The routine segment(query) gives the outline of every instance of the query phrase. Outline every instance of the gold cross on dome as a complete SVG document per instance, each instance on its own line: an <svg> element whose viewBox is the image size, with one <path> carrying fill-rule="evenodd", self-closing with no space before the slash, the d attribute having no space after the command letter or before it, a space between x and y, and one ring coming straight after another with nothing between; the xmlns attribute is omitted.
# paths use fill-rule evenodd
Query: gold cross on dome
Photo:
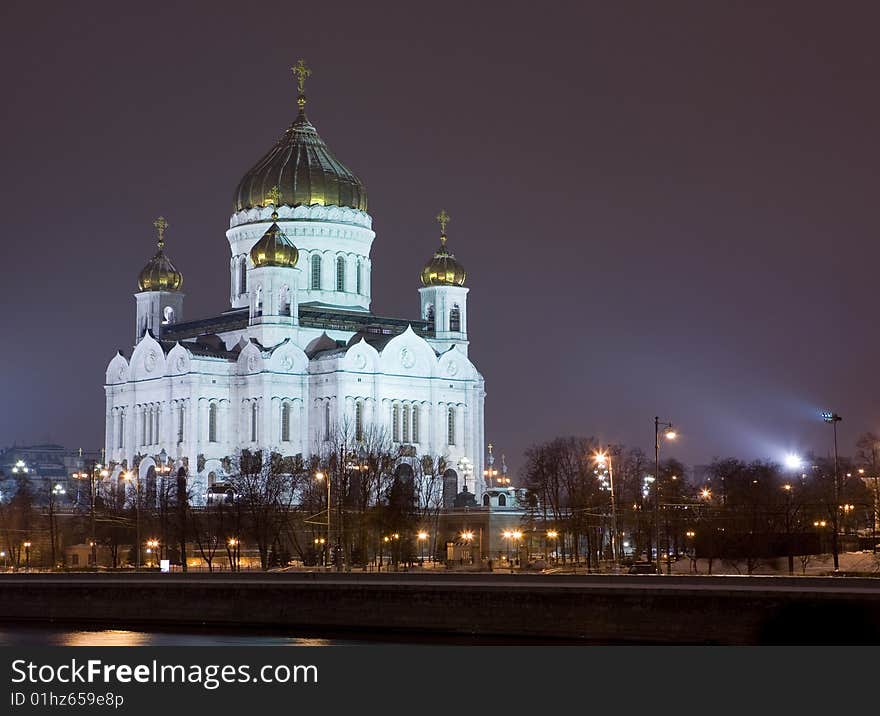
<svg viewBox="0 0 880 716"><path fill-rule="evenodd" d="M305 80L312 74L311 69L307 67L303 59L299 59L296 65L290 68L297 79L299 93L303 95L304 91Z"/></svg>
<svg viewBox="0 0 880 716"><path fill-rule="evenodd" d="M266 203L274 206L278 205L281 195L278 185L274 185L266 194Z"/></svg>
<svg viewBox="0 0 880 716"><path fill-rule="evenodd" d="M437 215L436 219L440 226L442 235L446 235L446 225L450 222L451 218L443 208L440 213Z"/></svg>
<svg viewBox="0 0 880 716"><path fill-rule="evenodd" d="M158 242L160 247L164 246L164 234L165 230L169 225L164 217L160 216L153 222L153 226L157 229L158 238Z"/></svg>

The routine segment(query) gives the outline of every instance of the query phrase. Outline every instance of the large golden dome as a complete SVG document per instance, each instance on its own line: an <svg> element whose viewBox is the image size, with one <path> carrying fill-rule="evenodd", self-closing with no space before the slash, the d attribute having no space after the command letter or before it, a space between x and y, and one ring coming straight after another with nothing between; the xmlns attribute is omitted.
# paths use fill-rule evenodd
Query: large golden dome
<svg viewBox="0 0 880 716"><path fill-rule="evenodd" d="M298 116L274 146L242 178L236 190L233 203L235 212L270 205L305 206L315 205L349 207L363 211L367 211L367 197L364 185L351 171L335 158L306 117L304 109L306 100L303 90L305 78L311 73L300 60L298 67L292 68L299 79Z"/></svg>
<svg viewBox="0 0 880 716"><path fill-rule="evenodd" d="M291 240L289 239L275 222L279 216L274 211L272 217L273 223L260 239L255 243L250 252L250 258L255 268L266 266L295 267L298 261L298 250Z"/></svg>
<svg viewBox="0 0 880 716"><path fill-rule="evenodd" d="M139 291L179 291L183 283L183 276L175 267L164 251L164 232L168 225L163 217L159 217L153 224L158 230L157 252L141 271L138 277L138 285Z"/></svg>
<svg viewBox="0 0 880 716"><path fill-rule="evenodd" d="M432 286L451 285L462 286L466 278L466 272L463 266L447 248L446 224L451 220L444 210L438 215L437 220L441 227L440 246L431 259L424 267L421 274L421 281L424 286Z"/></svg>

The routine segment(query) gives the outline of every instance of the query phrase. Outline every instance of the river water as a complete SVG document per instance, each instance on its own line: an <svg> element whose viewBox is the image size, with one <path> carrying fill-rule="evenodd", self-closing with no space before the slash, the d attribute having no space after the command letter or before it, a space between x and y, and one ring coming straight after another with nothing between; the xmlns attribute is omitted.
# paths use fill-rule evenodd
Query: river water
<svg viewBox="0 0 880 716"><path fill-rule="evenodd" d="M312 646L353 645L375 643L392 643L378 636L353 639L335 637L331 638L279 632L249 632L233 630L157 630L150 628L145 630L124 628L114 629L103 629L53 625L45 626L33 626L9 625L0 623L0 646Z"/></svg>

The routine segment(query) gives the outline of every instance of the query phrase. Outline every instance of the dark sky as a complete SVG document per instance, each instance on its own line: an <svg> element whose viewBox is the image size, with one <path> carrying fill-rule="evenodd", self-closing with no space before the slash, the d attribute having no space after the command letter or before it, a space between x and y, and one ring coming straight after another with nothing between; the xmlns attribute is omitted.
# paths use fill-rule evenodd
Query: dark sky
<svg viewBox="0 0 880 716"><path fill-rule="evenodd" d="M676 421L683 437L672 453L690 463L728 455L777 458L788 449L829 450L830 433L815 411L827 406L843 414L842 443L848 451L860 431L880 428L877 412L878 169L880 165L877 30L880 12L876 3L581 2L577 3L384 3L378 2L28 3L5 1L0 22L2 92L0 178L3 197L0 444L47 440L93 448L103 441L103 370L116 349L132 347L135 276L154 250L152 220L161 213L169 219L168 251L185 276L187 317L212 315L228 306L228 225L233 191L241 175L269 148L295 115L295 86L287 68L302 56L311 67L309 116L336 155L366 182L377 238L373 247L373 310L384 315L418 315L418 272L437 244L436 212L444 206L452 216L449 244L468 269L471 354L487 382L487 435L516 467L529 444L560 434L584 434L652 449L654 414Z"/></svg>

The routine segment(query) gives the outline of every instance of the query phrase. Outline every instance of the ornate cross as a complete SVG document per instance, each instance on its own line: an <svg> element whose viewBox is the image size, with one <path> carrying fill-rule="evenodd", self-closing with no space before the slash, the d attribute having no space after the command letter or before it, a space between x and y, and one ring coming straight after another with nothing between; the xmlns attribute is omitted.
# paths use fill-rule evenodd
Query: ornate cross
<svg viewBox="0 0 880 716"><path fill-rule="evenodd" d="M160 216L153 222L153 226L157 229L158 236L158 240L159 248L162 248L164 245L164 234L165 230L168 226L168 223L164 217Z"/></svg>
<svg viewBox="0 0 880 716"><path fill-rule="evenodd" d="M281 195L278 185L274 185L266 194L266 199L271 205L276 206L278 205Z"/></svg>
<svg viewBox="0 0 880 716"><path fill-rule="evenodd" d="M450 222L451 218L443 208L440 213L437 215L436 219L440 226L441 230L441 235L445 236L446 232L446 225Z"/></svg>
<svg viewBox="0 0 880 716"><path fill-rule="evenodd" d="M305 81L312 73L311 69L306 66L303 59L299 59L296 65L290 68L297 79L299 93L303 95Z"/></svg>

